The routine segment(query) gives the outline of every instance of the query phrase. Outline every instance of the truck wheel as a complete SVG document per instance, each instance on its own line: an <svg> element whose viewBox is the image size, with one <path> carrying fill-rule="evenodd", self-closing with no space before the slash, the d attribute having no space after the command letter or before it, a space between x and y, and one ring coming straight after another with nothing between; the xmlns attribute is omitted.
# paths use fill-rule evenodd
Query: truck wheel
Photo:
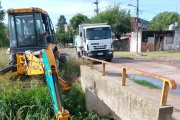
<svg viewBox="0 0 180 120"><path fill-rule="evenodd" d="M9 62L9 66L13 66L17 64L16 54L14 53L10 53ZM17 71L17 68L15 68L11 71L13 72Z"/></svg>
<svg viewBox="0 0 180 120"><path fill-rule="evenodd" d="M113 60L111 59L106 59L107 62L111 62Z"/></svg>
<svg viewBox="0 0 180 120"><path fill-rule="evenodd" d="M77 57L80 58L81 57L80 52L77 52Z"/></svg>

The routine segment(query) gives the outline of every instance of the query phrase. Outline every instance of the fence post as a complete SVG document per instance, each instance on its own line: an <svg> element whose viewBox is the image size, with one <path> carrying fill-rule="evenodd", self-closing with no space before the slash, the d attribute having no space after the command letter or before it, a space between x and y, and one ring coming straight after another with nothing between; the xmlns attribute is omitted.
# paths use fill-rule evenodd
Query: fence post
<svg viewBox="0 0 180 120"><path fill-rule="evenodd" d="M167 98L168 94L169 85L167 81L164 81L163 84L162 92L161 99L161 106L165 106L167 102Z"/></svg>
<svg viewBox="0 0 180 120"><path fill-rule="evenodd" d="M102 76L105 76L105 63L102 63Z"/></svg>
<svg viewBox="0 0 180 120"><path fill-rule="evenodd" d="M122 86L125 86L126 84L126 69L124 68L122 68Z"/></svg>
<svg viewBox="0 0 180 120"><path fill-rule="evenodd" d="M93 68L93 60L90 59L90 66L92 70Z"/></svg>

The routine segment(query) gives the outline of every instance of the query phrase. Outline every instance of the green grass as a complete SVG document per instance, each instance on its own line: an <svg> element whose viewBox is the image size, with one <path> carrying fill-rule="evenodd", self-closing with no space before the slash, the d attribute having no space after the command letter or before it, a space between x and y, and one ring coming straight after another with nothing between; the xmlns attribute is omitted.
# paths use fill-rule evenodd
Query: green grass
<svg viewBox="0 0 180 120"><path fill-rule="evenodd" d="M0 70L7 67L9 62L9 55L6 54L6 52L7 48L0 48Z"/></svg>
<svg viewBox="0 0 180 120"><path fill-rule="evenodd" d="M8 79L0 80L0 119L5 120L26 120L24 119L33 120L48 120L55 119L55 115L54 113L52 101L50 97L49 89L45 81L44 76L30 76L30 77L23 75L19 75L21 76L17 76L12 79ZM83 91L82 90L81 85L78 81L78 78L80 74L80 59L70 58L68 62L61 62L60 65L60 76L66 81L72 85L70 90L66 91L62 91L62 96L65 107L65 109L69 110L70 113L72 117L72 120L108 120L108 118L99 118L97 114L91 114L86 111L85 102L85 95ZM8 66L8 55L5 54L6 49L2 49L0 53L3 57L0 61L0 65L1 65L0 69ZM32 81L40 81L35 84L31 85ZM39 83L43 83L44 84L39 84Z"/></svg>
<svg viewBox="0 0 180 120"><path fill-rule="evenodd" d="M18 86L19 81L18 80L14 86L11 85L13 84L11 80L6 80L0 84L1 91L0 96L0 119L5 120L10 120L14 119L21 120L27 119L34 120L46 120L55 119L55 115L54 113L52 101L50 97L49 89L46 85L42 85L40 84L30 88L26 89L22 86ZM71 87L71 89L67 91L62 91L62 96L65 107L65 109L69 110L70 113L73 118L72 120L108 120L108 118L99 118L97 114L90 114L86 111L85 102L85 95L83 91L82 90L81 85L79 82L75 82Z"/></svg>
<svg viewBox="0 0 180 120"><path fill-rule="evenodd" d="M159 87L145 80L137 80L133 79L133 83L134 82L140 85L145 86L149 88L156 89L160 88Z"/></svg>
<svg viewBox="0 0 180 120"><path fill-rule="evenodd" d="M21 120L26 119L36 120L37 119L51 119L55 117L52 104L49 93L49 88L46 86L37 86L32 88L26 89L22 87L16 86L15 86L11 87L11 80L8 84L6 81L6 85L4 85L4 91L1 92L0 97L0 107L1 105L0 112L0 119L4 120L13 119ZM8 87L8 90L5 88L6 87ZM12 88L11 90L10 87Z"/></svg>
<svg viewBox="0 0 180 120"><path fill-rule="evenodd" d="M80 75L80 66L81 62L80 59L78 59L74 57L69 57L69 60L66 62L64 62L60 61L60 68L59 66L60 70L59 75L61 77L70 84L74 83L74 81L76 81Z"/></svg>

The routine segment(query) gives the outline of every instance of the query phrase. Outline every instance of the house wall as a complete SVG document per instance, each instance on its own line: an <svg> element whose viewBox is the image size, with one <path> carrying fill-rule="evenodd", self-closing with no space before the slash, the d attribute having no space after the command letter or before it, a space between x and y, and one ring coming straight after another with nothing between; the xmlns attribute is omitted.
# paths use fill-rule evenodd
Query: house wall
<svg viewBox="0 0 180 120"><path fill-rule="evenodd" d="M163 50L168 51L168 50L172 50L179 49L180 43L180 31L175 31L175 33L174 37L170 37L166 36L164 37Z"/></svg>
<svg viewBox="0 0 180 120"><path fill-rule="evenodd" d="M131 32L131 36L130 47L130 52L136 52L137 46L137 32ZM138 32L138 52L141 52L141 48L142 36L142 32Z"/></svg>
<svg viewBox="0 0 180 120"><path fill-rule="evenodd" d="M144 31L142 30L147 30L150 23L149 21L139 18L138 21L138 28L141 32L141 30ZM131 31L136 31L137 30L136 21L136 19L138 18L135 17L131 18Z"/></svg>
<svg viewBox="0 0 180 120"><path fill-rule="evenodd" d="M148 41L147 45L148 43L147 47L147 51L154 51L154 39L156 38L152 37L148 37Z"/></svg>
<svg viewBox="0 0 180 120"><path fill-rule="evenodd" d="M142 42L141 45L141 52L147 52L148 47L148 43L146 42Z"/></svg>

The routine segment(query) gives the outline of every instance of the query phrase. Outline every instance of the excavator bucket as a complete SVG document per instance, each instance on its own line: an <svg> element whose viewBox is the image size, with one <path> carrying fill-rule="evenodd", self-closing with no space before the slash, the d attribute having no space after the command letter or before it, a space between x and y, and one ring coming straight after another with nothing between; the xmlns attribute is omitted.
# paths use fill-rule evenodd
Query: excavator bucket
<svg viewBox="0 0 180 120"><path fill-rule="evenodd" d="M70 87L62 78L58 77L58 80L59 84L63 90L69 90L70 88Z"/></svg>

